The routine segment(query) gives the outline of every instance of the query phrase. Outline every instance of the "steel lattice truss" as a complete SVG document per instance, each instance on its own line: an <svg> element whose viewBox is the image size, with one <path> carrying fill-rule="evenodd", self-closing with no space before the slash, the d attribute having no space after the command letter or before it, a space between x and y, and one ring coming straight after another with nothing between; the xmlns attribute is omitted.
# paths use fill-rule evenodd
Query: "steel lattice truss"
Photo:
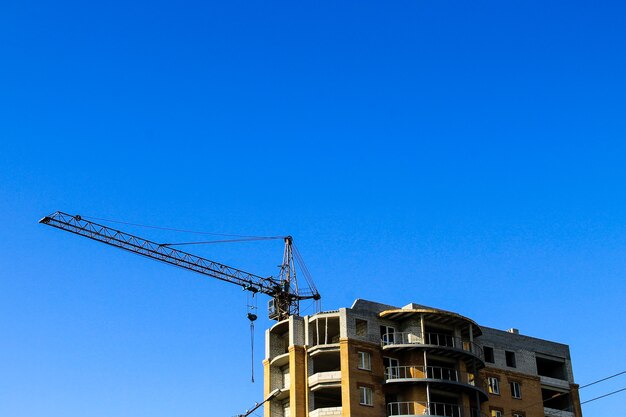
<svg viewBox="0 0 626 417"><path fill-rule="evenodd" d="M84 219L77 215L75 216L58 211L41 219L40 223L67 231L153 259L238 285L244 289L255 293L259 292L280 300L295 307L297 315L298 301L308 299L320 299L319 293L314 289L300 290L296 287L290 289L290 283L273 277L263 277L250 273L213 261L123 232Z"/></svg>

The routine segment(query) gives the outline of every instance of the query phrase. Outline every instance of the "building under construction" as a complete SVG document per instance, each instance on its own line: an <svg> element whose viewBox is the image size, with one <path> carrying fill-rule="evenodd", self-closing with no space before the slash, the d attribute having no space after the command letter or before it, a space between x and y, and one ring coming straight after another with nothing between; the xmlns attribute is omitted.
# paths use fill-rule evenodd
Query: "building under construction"
<svg viewBox="0 0 626 417"><path fill-rule="evenodd" d="M312 281L291 237L252 237L252 239L284 239L285 247L278 276L259 276L172 247L204 242L178 243L158 243L88 220L81 216L57 212L41 219L41 223L161 262L240 286L254 295L258 293L269 296L269 318L278 321L266 333L266 354L264 362L265 401L256 405L246 416L264 404L265 417L376 417L399 416L464 417L582 417L577 386L574 382L568 346L522 335L516 330L502 331L480 326L470 319L456 313L415 304L400 308L359 299L350 307L303 317L298 314L301 300L320 300L321 296ZM295 270L296 261L300 263L305 282L298 285ZM247 313L252 327L257 317L254 310Z"/></svg>
<svg viewBox="0 0 626 417"><path fill-rule="evenodd" d="M264 361L265 417L357 417L410 416L455 417L582 417L577 386L574 382L569 350L567 345L521 335L517 329L503 331L484 327L459 314L412 303L401 308L358 299L351 307L303 317L294 315L274 325L266 331L266 356Z"/></svg>

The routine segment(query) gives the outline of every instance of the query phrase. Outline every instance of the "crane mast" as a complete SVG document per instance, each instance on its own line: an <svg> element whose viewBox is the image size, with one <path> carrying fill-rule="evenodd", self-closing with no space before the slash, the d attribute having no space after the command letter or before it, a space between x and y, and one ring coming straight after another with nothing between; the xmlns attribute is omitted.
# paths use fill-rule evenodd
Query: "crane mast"
<svg viewBox="0 0 626 417"><path fill-rule="evenodd" d="M40 223L73 233L159 261L237 285L253 293L262 293L271 297L269 304L269 318L274 320L281 321L292 315L299 315L299 301L310 299L319 300L321 297L313 283L309 282L308 288L302 289L298 287L293 259L293 240L291 236L284 237L285 245L283 260L278 277L263 277L173 248L165 244L161 244L87 220L78 215L72 215L58 211L41 219Z"/></svg>

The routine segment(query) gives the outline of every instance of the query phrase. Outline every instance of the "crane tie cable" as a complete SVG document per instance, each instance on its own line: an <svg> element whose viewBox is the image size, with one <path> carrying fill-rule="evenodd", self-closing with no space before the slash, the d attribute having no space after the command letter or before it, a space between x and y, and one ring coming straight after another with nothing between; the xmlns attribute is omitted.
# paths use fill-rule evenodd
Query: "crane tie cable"
<svg viewBox="0 0 626 417"><path fill-rule="evenodd" d="M165 247L176 246L189 245L208 244L223 243L238 242L251 241L272 240L283 239L283 236L276 236L272 237L255 237L235 239L219 240L205 241L191 242L171 243L167 243L161 244L159 245Z"/></svg>
<svg viewBox="0 0 626 417"><path fill-rule="evenodd" d="M163 230L180 232L197 234L229 237L250 238L284 238L282 237L255 236L251 235L231 234L210 232L198 231L191 230L157 226L128 222L109 219L89 216L81 216L85 219L90 219L102 221L112 223L128 225L139 227Z"/></svg>

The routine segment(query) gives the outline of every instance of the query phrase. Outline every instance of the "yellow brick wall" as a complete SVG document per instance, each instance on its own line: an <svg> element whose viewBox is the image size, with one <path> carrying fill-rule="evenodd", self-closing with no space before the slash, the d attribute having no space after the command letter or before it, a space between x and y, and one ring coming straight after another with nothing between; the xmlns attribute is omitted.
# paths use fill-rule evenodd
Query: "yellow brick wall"
<svg viewBox="0 0 626 417"><path fill-rule="evenodd" d="M342 339L340 342L340 352L342 372L342 416L347 417L377 417L386 415L385 406L385 397L382 389L382 385L384 378L384 370L382 362L382 354L378 344ZM371 353L371 363L372 367L371 371L358 369L358 351L365 351ZM359 386L366 386L372 388L372 400L373 406L361 405L359 399Z"/></svg>
<svg viewBox="0 0 626 417"><path fill-rule="evenodd" d="M267 398L270 392L270 362L267 358L263 361L264 373L264 398ZM271 409L270 402L269 402L264 405L264 417L270 417L271 413Z"/></svg>
<svg viewBox="0 0 626 417"><path fill-rule="evenodd" d="M490 408L496 408L502 410L505 416L511 416L513 412L520 411L527 417L543 417L544 415L541 387L539 377L530 376L515 372L492 368L485 368L479 372L479 375L485 378L490 377L497 377L500 382L500 394L488 394L489 398L488 402L483 404L483 411L490 416ZM519 382L521 390L521 399L517 399L512 396L510 384L511 381Z"/></svg>
<svg viewBox="0 0 626 417"><path fill-rule="evenodd" d="M307 384L305 348L302 346L289 346L290 382L290 401L291 417L303 417L307 415Z"/></svg>

